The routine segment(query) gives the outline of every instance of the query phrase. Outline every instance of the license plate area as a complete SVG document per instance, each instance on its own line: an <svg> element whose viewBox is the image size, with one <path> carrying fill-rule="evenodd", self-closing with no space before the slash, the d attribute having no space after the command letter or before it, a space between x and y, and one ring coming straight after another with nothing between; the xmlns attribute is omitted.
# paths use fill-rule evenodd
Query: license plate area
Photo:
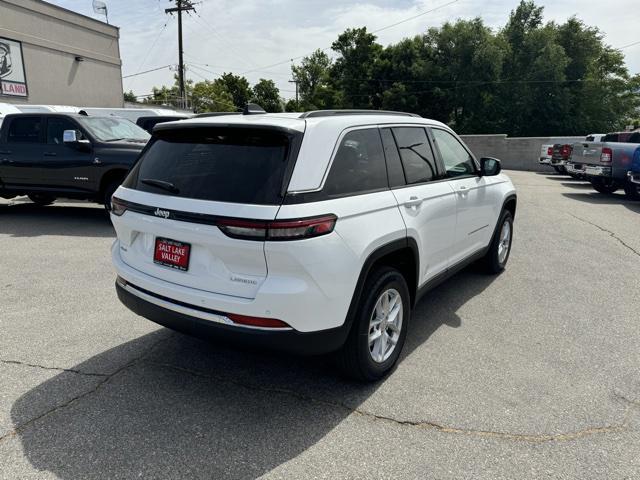
<svg viewBox="0 0 640 480"><path fill-rule="evenodd" d="M154 263L160 265L182 271L187 271L189 267L189 263L191 246L190 244L162 237L156 237L155 242L154 255L153 259Z"/></svg>

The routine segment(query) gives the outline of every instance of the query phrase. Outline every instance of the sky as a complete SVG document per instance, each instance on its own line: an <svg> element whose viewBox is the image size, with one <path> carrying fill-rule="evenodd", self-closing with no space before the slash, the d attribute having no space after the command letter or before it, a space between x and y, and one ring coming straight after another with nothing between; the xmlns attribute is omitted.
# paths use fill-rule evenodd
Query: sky
<svg viewBox="0 0 640 480"><path fill-rule="evenodd" d="M444 22L481 17L487 25L495 29L502 27L520 0L359 0L193 0L197 11L183 17L184 55L188 78L198 81L214 78L224 72L244 74L253 85L262 77L274 80L284 98L294 98L295 86L287 81L291 79L291 59L310 54L317 48L327 48L345 28L366 26L369 31L384 29L376 33L379 43L386 45L423 32L430 27L439 26ZM120 45L123 77L168 65L174 66L123 79L124 89L141 96L150 93L153 86L171 85L177 62L177 18L163 12L174 3L169 0L105 0L108 6L110 23L120 27ZM638 0L609 0L604 8L602 0L537 0L537 4L544 7L544 20L561 23L574 14L589 26L597 26L604 34L605 42L616 48L640 41ZM105 17L93 12L91 0L48 0L52 3L97 19ZM640 43L623 49L630 73L640 73ZM417 18L391 26L412 17Z"/></svg>

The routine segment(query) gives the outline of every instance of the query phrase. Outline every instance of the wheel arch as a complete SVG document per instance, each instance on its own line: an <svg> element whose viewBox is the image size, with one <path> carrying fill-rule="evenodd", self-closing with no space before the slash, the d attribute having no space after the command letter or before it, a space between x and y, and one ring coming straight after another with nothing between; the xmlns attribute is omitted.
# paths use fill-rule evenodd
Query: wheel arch
<svg viewBox="0 0 640 480"><path fill-rule="evenodd" d="M511 214L514 219L515 219L516 214L517 202L517 195L515 194L509 194L505 199L503 203L502 210L500 211L508 210Z"/></svg>
<svg viewBox="0 0 640 480"><path fill-rule="evenodd" d="M419 272L419 252L417 243L415 239L410 237L405 237L380 246L369 255L363 264L356 285L347 314L346 321L348 324L348 331L350 329L363 293L364 285L369 275L379 266L390 266L398 269L405 278L409 289L412 306L416 300Z"/></svg>
<svg viewBox="0 0 640 480"><path fill-rule="evenodd" d="M120 181L120 184L124 180L128 173L128 169L118 168L114 168L104 173L101 178L98 192L100 199L105 193L106 189L112 182L116 181Z"/></svg>

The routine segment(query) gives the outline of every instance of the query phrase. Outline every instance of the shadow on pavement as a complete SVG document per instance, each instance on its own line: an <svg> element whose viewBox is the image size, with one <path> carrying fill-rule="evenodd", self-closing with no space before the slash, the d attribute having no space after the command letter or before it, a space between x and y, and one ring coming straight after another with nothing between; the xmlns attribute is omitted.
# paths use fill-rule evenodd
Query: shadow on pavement
<svg viewBox="0 0 640 480"><path fill-rule="evenodd" d="M351 382L338 376L327 358L299 358L265 352L251 351L203 342L187 336L162 329L97 355L72 368L81 371L100 372L100 366L127 356L134 349L146 353L130 366L109 377L97 377L98 387L81 398L53 411L20 431L19 436L25 456L37 470L52 472L61 479L144 478L255 478L298 456L321 440L386 382L393 382L393 375L379 383L365 385ZM456 311L470 299L487 288L494 278L467 269L429 294L416 307L405 348L405 357L425 343L440 326L463 327ZM33 411L39 399L50 398L53 404L64 403L59 394L75 378L64 372L26 393L15 402L11 411L12 423L17 427L41 414Z"/></svg>
<svg viewBox="0 0 640 480"><path fill-rule="evenodd" d="M605 205L616 204L622 205L628 209L637 213L640 213L640 202L627 199L627 197L623 194L617 193L609 195L602 194L595 191L591 193L562 193L562 195L573 200L576 200L588 203Z"/></svg>
<svg viewBox="0 0 640 480"><path fill-rule="evenodd" d="M6 234L16 237L34 237L48 235L57 235L91 237L113 237L115 233L108 216L103 207L55 205L41 206L29 202L6 205L0 205L0 234Z"/></svg>

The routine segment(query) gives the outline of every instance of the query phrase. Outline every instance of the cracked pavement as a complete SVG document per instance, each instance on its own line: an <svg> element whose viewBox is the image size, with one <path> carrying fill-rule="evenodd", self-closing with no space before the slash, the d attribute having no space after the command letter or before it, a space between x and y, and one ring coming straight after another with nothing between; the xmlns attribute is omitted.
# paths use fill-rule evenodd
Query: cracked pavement
<svg viewBox="0 0 640 480"><path fill-rule="evenodd" d="M327 358L298 358L207 343L165 330L130 313L116 301L109 253L114 232L100 208L80 203L59 203L42 209L20 199L10 203L0 199L0 292L0 479L29 478L439 478L513 478L640 479L640 300L640 203L595 193L588 184L557 175L509 171L518 189L519 199L513 250L506 273L496 278L466 270L427 295L416 308L401 363L390 377L374 385L353 384L335 375Z"/></svg>

